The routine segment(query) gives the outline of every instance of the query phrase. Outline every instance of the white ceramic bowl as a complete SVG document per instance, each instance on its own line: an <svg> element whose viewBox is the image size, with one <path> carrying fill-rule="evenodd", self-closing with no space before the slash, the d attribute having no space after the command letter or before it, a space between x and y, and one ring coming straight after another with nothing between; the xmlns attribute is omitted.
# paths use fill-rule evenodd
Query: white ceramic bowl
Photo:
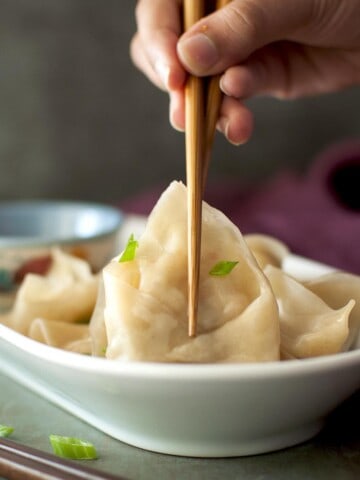
<svg viewBox="0 0 360 480"><path fill-rule="evenodd" d="M140 363L121 363L100 358L93 358L52 348L34 341L0 325L0 369L7 375L108 434L122 441L144 449L175 455L207 457L225 457L257 454L283 448L305 441L319 432L328 414L360 386L360 350L314 359L261 364L185 365Z"/></svg>
<svg viewBox="0 0 360 480"><path fill-rule="evenodd" d="M71 353L41 344L0 325L0 371L106 433L122 441L144 449L175 455L209 457L225 457L257 454L291 446L309 439L321 430L328 414L360 387L360 349L340 354L304 360L251 364L185 365L145 363L125 363ZM288 272L307 277L328 271L329 267L295 256L287 265Z"/></svg>
<svg viewBox="0 0 360 480"><path fill-rule="evenodd" d="M117 237L122 220L122 214L116 209L106 205L88 203L57 201L16 201L0 203L0 292L10 291L17 286L21 279L27 271L37 271L45 266L52 247L58 246L67 251L86 259L95 271L103 267L109 259L117 253L118 244Z"/></svg>

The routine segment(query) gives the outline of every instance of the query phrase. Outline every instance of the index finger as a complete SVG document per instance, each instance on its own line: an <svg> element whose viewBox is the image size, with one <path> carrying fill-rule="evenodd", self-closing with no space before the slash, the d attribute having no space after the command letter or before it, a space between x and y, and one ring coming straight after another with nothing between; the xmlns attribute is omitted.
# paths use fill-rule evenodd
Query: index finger
<svg viewBox="0 0 360 480"><path fill-rule="evenodd" d="M177 50L177 42L182 32L181 0L139 0L135 10L139 37L145 54L150 64L162 81L168 90L175 90L181 88L185 82L186 74L184 68L178 59Z"/></svg>

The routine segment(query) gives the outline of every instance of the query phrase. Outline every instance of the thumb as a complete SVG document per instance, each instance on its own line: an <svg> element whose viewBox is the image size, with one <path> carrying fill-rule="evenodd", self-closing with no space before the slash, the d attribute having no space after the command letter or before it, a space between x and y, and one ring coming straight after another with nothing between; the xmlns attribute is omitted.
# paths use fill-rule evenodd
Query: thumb
<svg viewBox="0 0 360 480"><path fill-rule="evenodd" d="M243 61L256 50L272 42L287 38L294 32L298 33L302 25L307 24L313 10L314 1L308 0L294 0L290 1L272 0L233 0L225 7L205 17L183 34L177 45L178 56L186 69L195 75L211 75L222 72L229 67Z"/></svg>

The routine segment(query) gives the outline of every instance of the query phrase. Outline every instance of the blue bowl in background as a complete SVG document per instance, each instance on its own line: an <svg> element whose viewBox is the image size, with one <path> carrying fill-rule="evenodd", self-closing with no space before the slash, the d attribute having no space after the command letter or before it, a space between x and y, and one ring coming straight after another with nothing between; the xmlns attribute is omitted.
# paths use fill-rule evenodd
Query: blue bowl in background
<svg viewBox="0 0 360 480"><path fill-rule="evenodd" d="M118 235L123 219L122 213L116 208L102 204L65 201L48 201L20 201L0 202L0 292L9 292L17 288L25 274L29 272L43 273L48 267L52 247L58 247L69 253L84 259L89 263L93 271L99 271L112 257L118 253Z"/></svg>

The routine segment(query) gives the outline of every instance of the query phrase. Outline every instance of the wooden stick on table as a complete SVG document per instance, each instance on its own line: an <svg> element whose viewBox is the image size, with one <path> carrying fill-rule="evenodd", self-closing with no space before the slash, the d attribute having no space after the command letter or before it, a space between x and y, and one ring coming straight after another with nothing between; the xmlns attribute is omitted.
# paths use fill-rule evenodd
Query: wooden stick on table
<svg viewBox="0 0 360 480"><path fill-rule="evenodd" d="M12 480L113 480L125 480L125 478L96 470L92 468L76 462L57 457L56 456L1 437L0 446L0 476Z"/></svg>

